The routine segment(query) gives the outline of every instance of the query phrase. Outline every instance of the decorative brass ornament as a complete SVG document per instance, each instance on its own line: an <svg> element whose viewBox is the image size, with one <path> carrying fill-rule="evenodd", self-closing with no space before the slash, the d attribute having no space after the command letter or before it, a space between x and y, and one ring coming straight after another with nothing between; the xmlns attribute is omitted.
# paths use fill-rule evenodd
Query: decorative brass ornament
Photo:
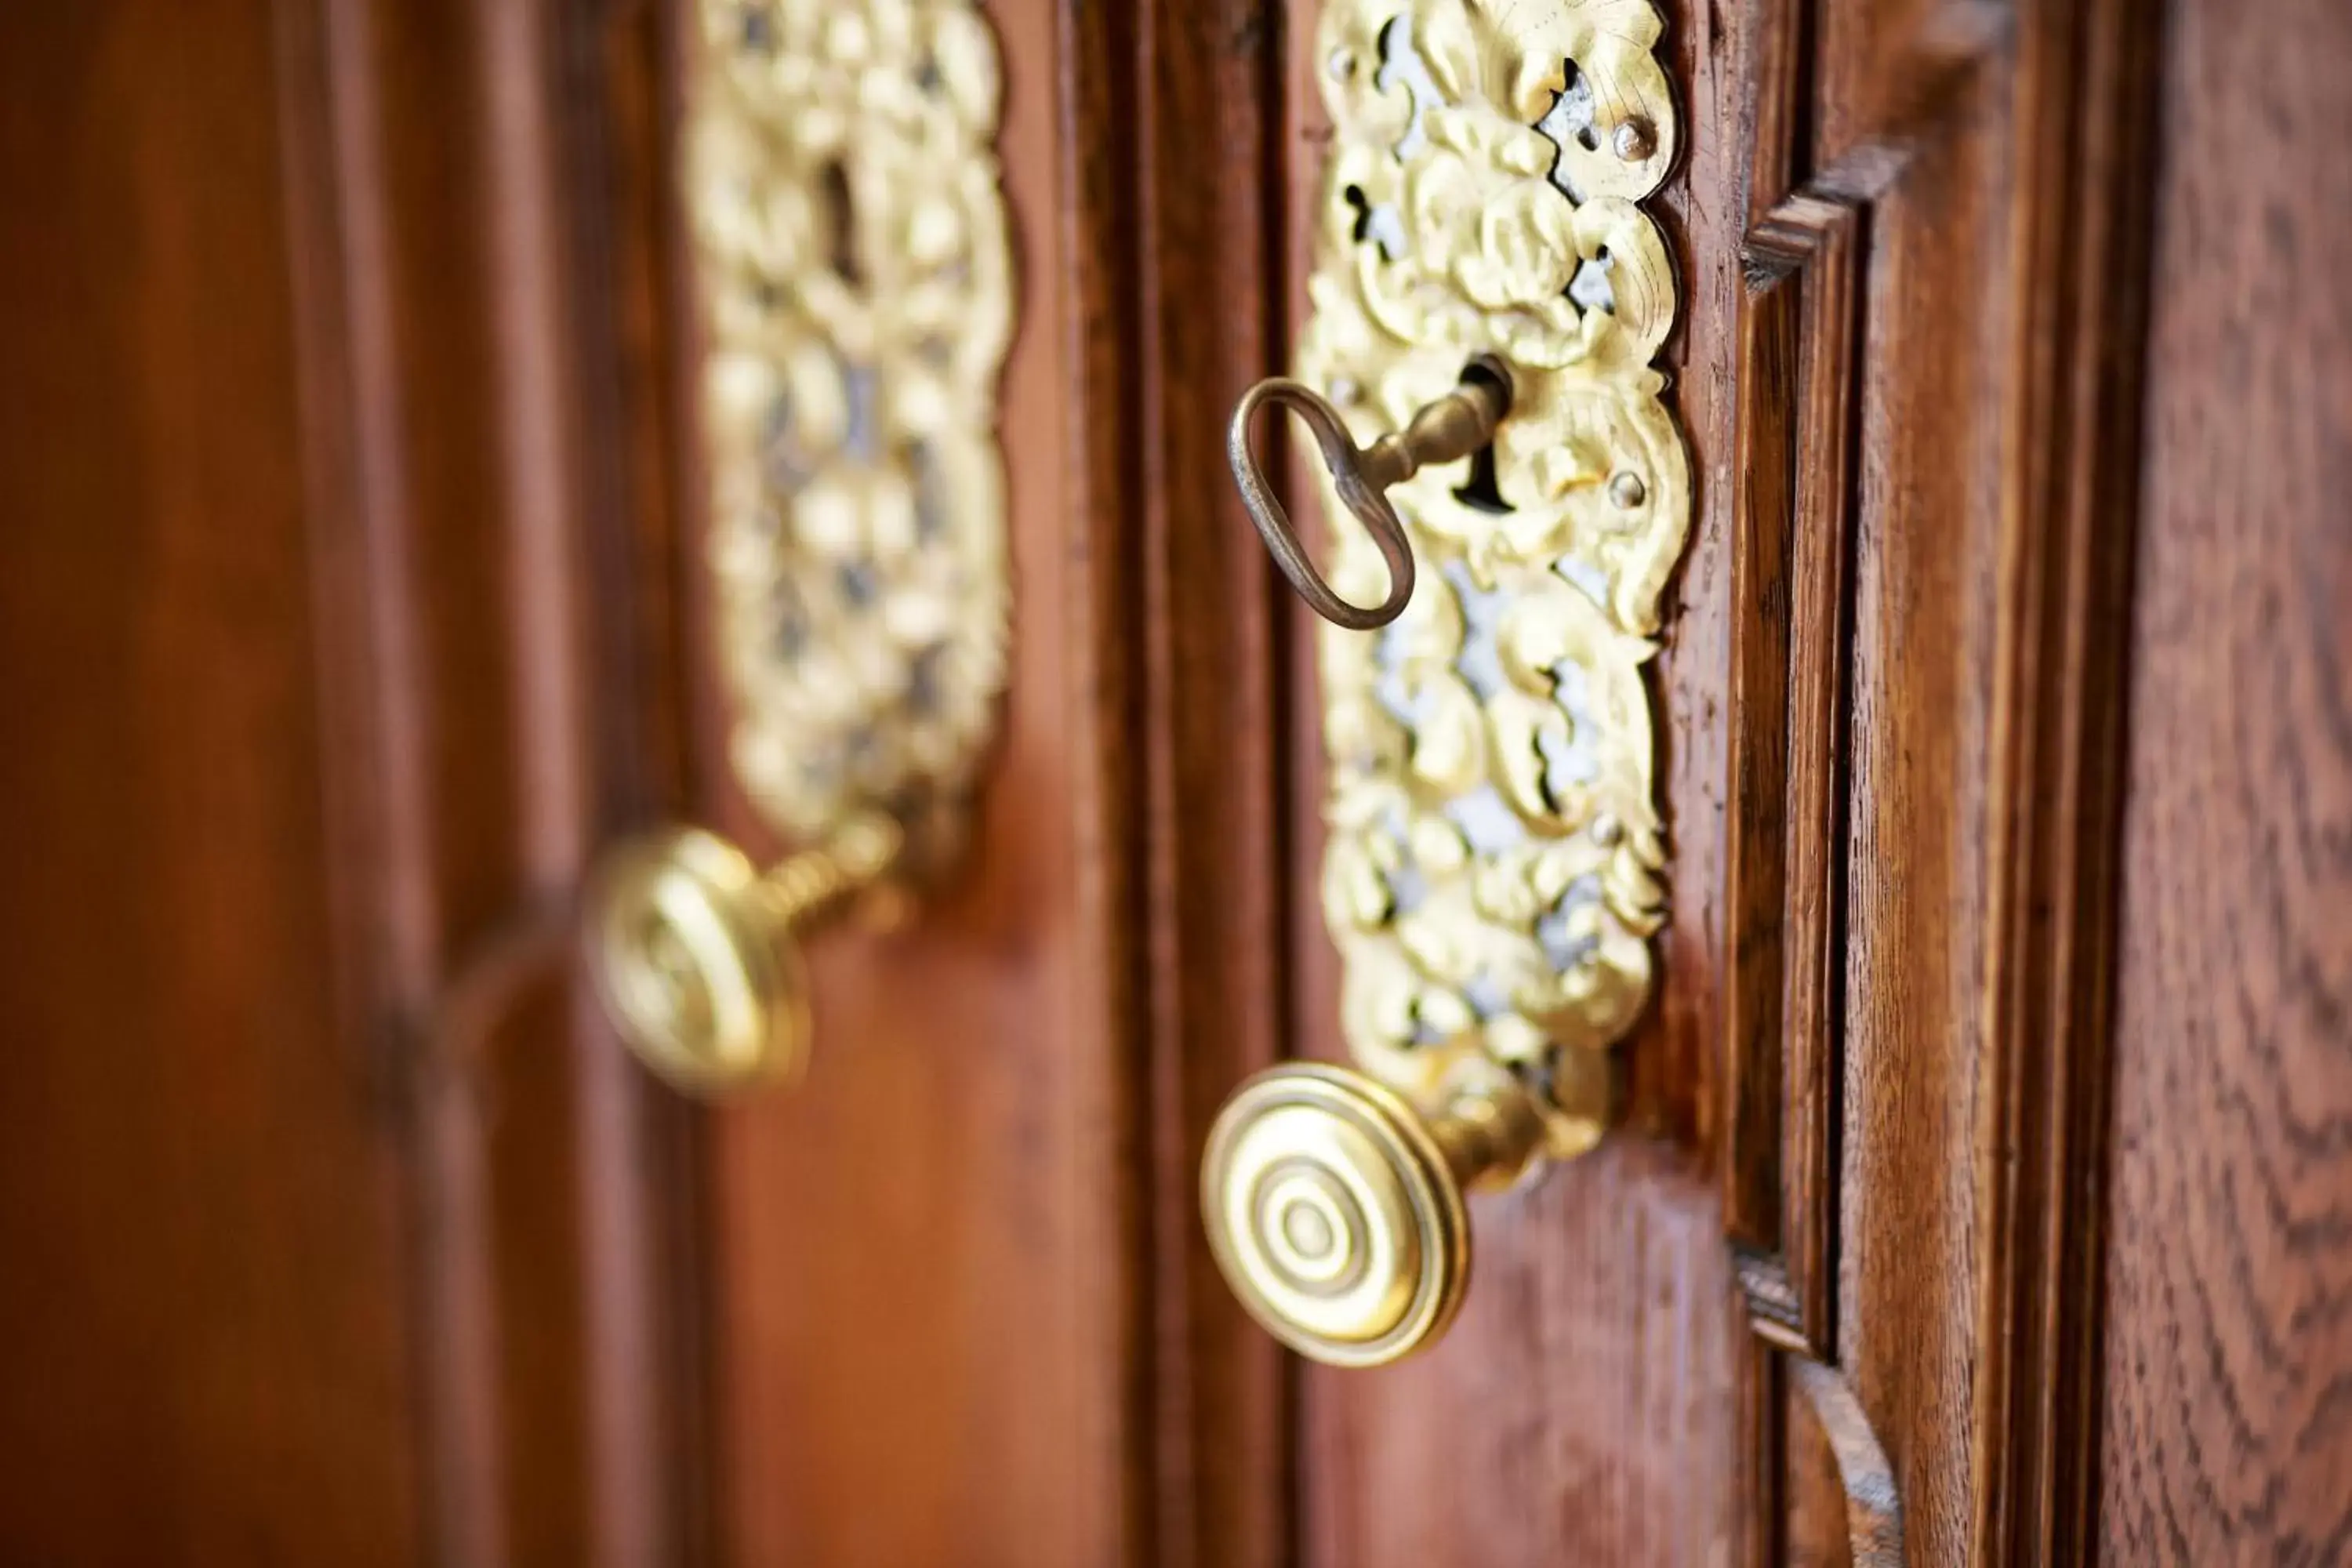
<svg viewBox="0 0 2352 1568"><path fill-rule="evenodd" d="M649 1067L698 1093L724 1091L797 1075L807 1050L808 1016L794 934L910 860L934 868L950 850L1005 685L1010 590L995 391L1012 325L1013 272L994 151L1000 81L993 37L970 0L700 0L682 160L704 340L698 408L708 487L707 554L720 680L732 707L729 754L744 792L780 835L816 845L764 873L727 842L698 829L669 829L617 849L602 868L591 898L588 940L599 988L622 1035Z"/></svg>
<svg viewBox="0 0 2352 1568"><path fill-rule="evenodd" d="M1325 605L1249 450L1246 399L1233 437L1236 472L1259 528L1308 601L1334 622L1319 633L1328 784L1322 903L1343 963L1342 1028L1358 1065L1349 1124L1384 1148L1382 1170L1437 1172L1439 1188L1533 1167L1522 1158L1427 1165L1392 1112L1405 1106L1442 1144L1469 1103L1510 1124L1533 1118L1536 1156L1566 1159L1593 1146L1612 1114L1613 1047L1643 1012L1654 981L1649 939L1664 918L1647 663L1654 654L1662 593L1685 544L1692 497L1686 452L1652 361L1674 322L1675 276L1658 227L1639 207L1673 164L1676 127L1649 0L1327 0L1316 53L1334 132L1321 189L1317 258L1289 405L1309 416L1330 470L1319 485L1333 534ZM1280 1338L1321 1359L1359 1365L1402 1354L1444 1327L1444 1310L1406 1334L1368 1311L1344 1334L1278 1263L1329 1228L1309 1193L1356 1193L1364 1267L1416 1255L1467 1277L1469 1237L1437 1206L1370 1199L1360 1142L1311 1127L1288 1099L1276 1133L1257 1079L1230 1102L1212 1134L1202 1196L1213 1244L1242 1299ZM1482 382L1502 385L1491 443L1465 462L1459 439L1425 439L1473 402ZM1367 495L1401 521L1406 572ZM1384 443L1416 446L1417 463L1376 458Z"/></svg>
<svg viewBox="0 0 2352 1568"><path fill-rule="evenodd" d="M999 113L999 72L992 34L969 0L701 0L701 57L687 138L688 195L705 333L702 399L721 670L736 708L730 757L748 795L786 836L823 837L853 811L925 805L963 793L991 737L1006 672L1010 589L995 392L1012 322L1012 268L993 142Z"/></svg>

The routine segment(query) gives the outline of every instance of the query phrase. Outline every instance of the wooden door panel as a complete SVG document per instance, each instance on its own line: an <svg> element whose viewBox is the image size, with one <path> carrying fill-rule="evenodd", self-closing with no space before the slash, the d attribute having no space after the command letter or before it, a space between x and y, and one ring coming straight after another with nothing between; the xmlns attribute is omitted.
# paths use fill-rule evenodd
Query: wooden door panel
<svg viewBox="0 0 2352 1568"><path fill-rule="evenodd" d="M1637 1145L1589 1157L1479 1214L1480 1272L1470 1300L1439 1348L1372 1374L1310 1368L1302 1391L1304 1560L1322 1565L1575 1560L1703 1563L1724 1556L1734 1515L1731 1396L1741 1331L1715 1217L1676 1156Z"/></svg>
<svg viewBox="0 0 2352 1568"><path fill-rule="evenodd" d="M2114 1134L2099 1416L2098 1548L2106 1562L2334 1562L2352 1552L2352 1411L2345 1398L2352 1356L2352 537L2344 500L2352 474L2346 387L2352 372L2352 302L2336 264L2352 210L2352 174L2338 153L2352 119L2352 17L2331 5L2187 3L2170 16L2156 209L2141 541L2128 635L2132 663L2117 984ZM2201 90L2210 82L2241 83L2260 110L2242 118Z"/></svg>
<svg viewBox="0 0 2352 1568"><path fill-rule="evenodd" d="M5 23L5 358L21 397L5 415L5 803L24 843L0 893L10 1005L27 1029L0 1095L21 1118L0 1192L11 1288L0 1297L8 1362L0 1555L28 1561L678 1562L691 1537L669 1466L691 1463L657 1280L670 1254L647 1215L664 1178L632 1068L572 998L569 890L597 819L646 789L645 764L597 742L612 716L591 716L587 580L630 533L580 471L583 388L618 381L616 300L577 263L572 202L595 182L558 105L604 16L545 8L289 4L19 8Z"/></svg>
<svg viewBox="0 0 2352 1568"><path fill-rule="evenodd" d="M1305 1481L1310 1524L1350 1552L1467 1541L1506 1559L1568 1547L1607 1560L1654 1560L1658 1513L1530 1505L1563 1475L1683 1475L1684 1549L1709 1551L1708 1498L1723 1495L1751 1560L1775 1561L1833 1505L1857 1561L1896 1552L1936 1562L2066 1551L2081 1521L2088 1314L2078 1249L2095 1226L2084 1177L2096 1161L2120 663L2083 628L2116 624L2129 536L2137 331L2143 127L2154 58L2118 8L2088 5L2023 20L1969 4L1830 7L1780 3L1734 16L1677 8L1674 29L1689 87L1682 206L1687 305L1670 358L1700 482L1699 515L1659 668L1674 852L1664 1005L1632 1043L1635 1134L1678 1136L1720 1157L1723 1206L1675 1184L1675 1158L1656 1151L1657 1200L1731 1241L1756 1344L1733 1371L1675 1360L1706 1418L1666 1433L1619 1415L1590 1379L1656 1334L1686 1344L1724 1280L1697 1247L1668 1290L1632 1235L1598 1233L1593 1211L1487 1205L1506 1239L1486 1247L1484 1285L1580 1266L1594 1300L1639 1290L1620 1326L1598 1329L1520 1284L1507 1306L1472 1305L1462 1331L1516 1351L1448 1344L1381 1384L1309 1374ZM1510 1503L1486 1489L1509 1446L1465 1439L1481 1397L1503 1430L1547 1432L1563 1409L1580 1414ZM1811 1459L1792 1469L1790 1425L1822 1427L1844 1493L1824 1499ZM1307 1009L1331 976L1311 928L1298 959ZM1551 1175L1526 1207L1583 1184L1576 1168ZM1293 115L1316 63L1294 45Z"/></svg>
<svg viewBox="0 0 2352 1568"><path fill-rule="evenodd" d="M1977 990L1985 973L1986 839L1993 681L1993 603L2002 488L2001 399L1979 391L1997 384L2015 285L1999 266L2006 226L1991 217L2004 185L2000 95L1996 88L1966 105L1984 131L1956 132L1923 152L1870 212L1858 384L1859 471L1853 475L1844 839L1841 952L1830 957L1844 1001L1831 1226L1840 1238L1837 1326L1825 1360L1852 1368L1855 1391L1895 1466L1909 1548L1929 1562L1957 1558L1968 1532L1970 1369L1979 1330L1970 1286L1981 1267L1979 1078L1989 1064Z"/></svg>
<svg viewBox="0 0 2352 1568"><path fill-rule="evenodd" d="M287 153L266 6L56 8L11 21L0 54L1 337L11 390L0 416L0 793L13 840L0 884L0 984L10 1016L0 1087L11 1130L0 1142L0 1339L10 1372L0 1382L0 1556L15 1562L412 1561L418 1546L406 1267L387 1085L364 1037L347 1032L335 978L336 911L320 872L336 842L322 805L321 719L285 195L273 175Z"/></svg>
<svg viewBox="0 0 2352 1568"><path fill-rule="evenodd" d="M2097 5L2009 21L1961 5L1885 8L1867 26L1795 5L1765 8L1748 37L1754 109L1736 399L1734 773L1727 1197L1758 1332L1788 1363L1758 1372L1799 1392L1853 1452L1843 1454L1857 1556L1894 1526L1912 1560L1943 1562L2064 1552L2081 1521L2084 1295L2072 1258L2095 1223L2083 1178L2096 1159L2119 662L2093 631L2119 616L2132 485L2110 453L2130 447L2141 261L2135 145L2152 83L2126 18ZM1780 1551L1780 1481L1788 1424L1769 1397L1751 1442L1751 1552ZM1854 107L1869 80L1875 121Z"/></svg>
<svg viewBox="0 0 2352 1568"><path fill-rule="evenodd" d="M677 1116L605 1032L574 974L573 892L604 824L638 815L664 788L660 762L628 744L669 700L647 675L659 658L606 607L628 603L639 534L667 521L623 509L629 468L592 429L629 393L626 329L649 283L603 216L615 157L602 129L631 89L607 57L632 8L334 3L282 7L277 20L294 214L285 242L296 263L317 590L339 843L328 875L351 904L342 968L358 997L353 1033L379 1043L398 1091L415 1333L416 1443L427 1464L420 1524L432 1552L449 1561L677 1562L698 1549L691 1498L698 1447L688 1317L664 1282L687 1268L689 1186L667 1163Z"/></svg>
<svg viewBox="0 0 2352 1568"><path fill-rule="evenodd" d="M1737 1394L1744 1331L1701 1140L1709 1118L1721 919L1722 700L1727 531L1706 500L1717 479L1693 424L1725 384L1683 372L1672 399L1692 438L1700 503L1668 605L1656 679L1661 785L1673 836L1658 1002L1625 1050L1629 1130L1517 1193L1475 1200L1476 1272L1464 1311L1441 1342L1399 1364L1366 1372L1304 1365L1298 1396L1298 1523L1301 1562L1333 1565L1564 1561L1700 1563L1725 1560L1738 1514ZM1338 1014L1341 975L1318 900L1325 835L1322 710L1312 646L1319 622L1290 601L1291 718L1292 1054L1348 1062ZM1305 317L1328 131L1312 4L1290 7L1282 90L1290 311L1281 362ZM1679 327L1661 363L1677 370L1723 338L1727 294L1685 265ZM1693 170L1728 168L1710 115L1738 113L1737 73L1727 71L1682 96L1685 155ZM1709 48L1708 17L1672 6L1662 51L1679 90ZM1678 174L1654 202L1670 239L1686 247L1706 217ZM1302 468L1289 489L1308 516L1317 510Z"/></svg>
<svg viewBox="0 0 2352 1568"><path fill-rule="evenodd" d="M1626 1122L1600 1151L1477 1207L1479 1280L1440 1347L1374 1373L1294 1365L1226 1295L1195 1213L1202 1134L1236 1081L1285 1055L1340 1058L1338 964L1315 904L1325 828L1313 624L1270 572L1224 473L1225 417L1301 323L1321 154L1313 0L994 0L1021 313L1002 392L1016 595L1012 683L963 862L898 930L830 931L815 945L816 1062L802 1088L715 1110L688 1105L630 1063L576 977L576 888L602 844L656 820L698 819L772 849L730 774L709 615L677 152L683 6L671 0L119 0L13 11L0 26L0 811L15 837L0 891L0 1559L48 1562L1166 1563L2333 1562L2347 1548L2342 1061L2351 806L2343 248L2352 28L2318 0L2175 0L2160 26L2127 0L1665 3L1682 163L1654 203L1679 265L1680 321L1662 353L1697 489L1653 686L1672 857L1658 1000L1626 1046Z"/></svg>

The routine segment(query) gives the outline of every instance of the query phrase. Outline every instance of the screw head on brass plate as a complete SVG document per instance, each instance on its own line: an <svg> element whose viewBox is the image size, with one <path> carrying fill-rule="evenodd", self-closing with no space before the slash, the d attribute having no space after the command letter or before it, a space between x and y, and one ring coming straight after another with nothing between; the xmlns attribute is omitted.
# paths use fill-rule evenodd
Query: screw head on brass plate
<svg viewBox="0 0 2352 1568"><path fill-rule="evenodd" d="M811 1029L806 981L796 945L764 890L761 870L735 846L701 829L675 827L623 845L602 867L588 904L588 951L597 987L624 1039L647 1067L680 1089L709 1096L797 1076L805 1063Z"/></svg>
<svg viewBox="0 0 2352 1568"><path fill-rule="evenodd" d="M1291 1063L1252 1078L1229 1100L1210 1131L1202 1173L1202 1208L1213 1250L1235 1296L1267 1331L1299 1352L1331 1364L1363 1367L1393 1361L1434 1339L1452 1321L1467 1286L1472 1251L1461 1183L1421 1117L1397 1094L1361 1074L1320 1065Z"/></svg>

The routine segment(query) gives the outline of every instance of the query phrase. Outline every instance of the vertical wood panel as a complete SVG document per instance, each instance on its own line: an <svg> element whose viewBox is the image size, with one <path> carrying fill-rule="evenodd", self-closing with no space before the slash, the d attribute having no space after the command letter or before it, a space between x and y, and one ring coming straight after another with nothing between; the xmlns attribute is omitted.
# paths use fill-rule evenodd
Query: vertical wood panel
<svg viewBox="0 0 2352 1568"><path fill-rule="evenodd" d="M560 129L571 312L557 327L574 350L570 373L583 610L582 641L595 793L592 837L596 843L678 811L691 796L686 649L682 646L675 465L680 340L673 310L680 216L672 200L668 148L679 109L668 68L669 0L562 0L548 18L551 116ZM640 1072L608 1030L586 985L575 984L572 1002L584 1039L576 1131L587 1303L587 1460L600 1563L649 1567L713 1562L723 1478L715 1460L708 1336L712 1275L699 1110Z"/></svg>
<svg viewBox="0 0 2352 1568"><path fill-rule="evenodd" d="M1980 1011L1987 797L2002 449L2003 355L2014 292L2000 264L2010 242L1999 216L2008 153L2000 137L2003 84L1989 78L1958 133L1925 150L1873 212L1874 253L1867 293L1854 589L1847 932L1840 1355L1895 1468L1912 1549L1927 1563L1959 1560L1969 1531L1970 1382L1977 1324L1970 1285L1983 1261L1976 1190L1978 1101L1990 1059Z"/></svg>
<svg viewBox="0 0 2352 1568"><path fill-rule="evenodd" d="M30 555L4 574L27 605L0 665L38 700L8 714L20 819L58 858L7 889L12 931L69 876L133 914L112 947L60 925L16 942L27 1009L62 1008L17 1061L73 1139L18 1142L27 1202L59 1182L81 1190L74 1243L107 1261L58 1258L59 1318L16 1338L60 1378L26 1409L110 1411L108 1441L93 1447L12 1425L0 1444L43 1498L7 1510L11 1528L40 1533L98 1495L115 1503L35 1560L206 1558L677 1561L649 1540L682 1529L639 1457L676 1373L647 1351L646 1214L600 1196L637 1182L646 1160L583 1114L583 1086L633 1101L631 1070L570 1004L568 900L597 795L583 702L582 515L578 455L570 124L556 110L557 32L549 8L288 3L195 16L121 5L9 26L10 213L53 212L7 281L10 374L64 377L41 422L8 428Z"/></svg>
<svg viewBox="0 0 2352 1568"><path fill-rule="evenodd" d="M2012 323L2008 475L2000 551L1983 1015L1994 1058L1980 1103L1976 1184L1984 1222L1972 1413L1973 1562L2032 1563L2082 1561L2092 1543L2098 1306L2120 819L2126 618L2135 537L2148 260L2149 136L2158 89L2154 39L2129 0L2095 0L2041 11L2020 27L2013 258L2026 279Z"/></svg>
<svg viewBox="0 0 2352 1568"><path fill-rule="evenodd" d="M264 5L13 7L0 26L0 343L10 389L0 422L0 809L11 838L0 883L0 995L7 998L7 1047L1 1051L0 1286L0 1558L20 1563L415 1562L420 1552L404 1222L396 1154L403 1117L373 1038L341 1008L327 866L344 848L326 811L304 453L273 19Z"/></svg>
<svg viewBox="0 0 2352 1568"><path fill-rule="evenodd" d="M2352 1552L2352 303L2340 260L2352 231L2352 15L2325 0L2182 1L2169 9L2143 491L2147 507L2134 611L2105 1378L2100 1542L2112 1562L2333 1562Z"/></svg>
<svg viewBox="0 0 2352 1568"><path fill-rule="evenodd" d="M1136 39L1139 343L1141 548L1137 607L1147 691L1139 750L1146 762L1150 1047L1152 1384L1158 1500L1154 1560L1169 1568L1256 1568L1290 1560L1289 1375L1283 1352L1242 1312L1214 1265L1199 1213L1198 1173L1207 1126L1236 1082L1286 1053L1286 966L1280 939L1291 907L1312 898L1285 876L1284 722L1290 710L1281 613L1290 600L1242 509L1223 452L1230 412L1247 385L1278 367L1285 353L1277 147L1283 40L1279 10L1265 0L1177 0L1141 7Z"/></svg>
<svg viewBox="0 0 2352 1568"><path fill-rule="evenodd" d="M1775 5L1754 16L1748 286L1756 292L1739 359L1734 828L1727 1215L1757 1333L1800 1356L1752 1384L1750 1559L1769 1563L1822 1522L1772 1385L1783 1370L1826 1400L1873 1465L1843 1479L1886 1492L1847 1500L1884 1553L1908 1513L1928 1560L2071 1560L2083 1531L2090 1310L2082 1302L2097 1210L2119 682L2111 643L2128 562L2142 275L2140 132L2153 81L2126 7L2099 3L2047 6L2021 20L1979 4ZM1790 334L1791 271L1806 300Z"/></svg>
<svg viewBox="0 0 2352 1568"><path fill-rule="evenodd" d="M284 6L286 98L297 127L288 176L299 203L292 239L304 302L305 400L311 405L312 526L321 550L320 623L335 651L329 710L351 739L334 800L347 849L332 870L357 909L352 961L365 1026L393 1041L394 1067L412 1108L422 1448L434 1553L449 1563L676 1561L686 1532L662 1465L642 1460L683 1371L653 1343L646 1207L631 1204L648 1153L625 1137L626 1104L646 1092L609 1038L587 1024L571 985L571 900L603 793L587 715L586 562L617 521L608 507L586 505L577 389L606 375L593 301L574 273L575 150L557 90L562 30L550 7L328 3Z"/></svg>

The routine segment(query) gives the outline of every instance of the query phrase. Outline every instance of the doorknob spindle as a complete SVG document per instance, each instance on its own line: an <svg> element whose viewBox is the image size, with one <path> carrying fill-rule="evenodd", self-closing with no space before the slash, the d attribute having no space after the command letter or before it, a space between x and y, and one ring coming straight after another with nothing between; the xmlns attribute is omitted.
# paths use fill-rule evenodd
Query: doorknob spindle
<svg viewBox="0 0 2352 1568"><path fill-rule="evenodd" d="M672 828L648 835L617 848L601 869L590 899L588 951L597 987L618 1030L644 1063L678 1088L709 1096L798 1077L806 1062L812 1024L799 940L885 876L898 858L904 834L892 818L871 814L851 819L824 847L794 853L762 871L736 846L701 828Z"/></svg>

